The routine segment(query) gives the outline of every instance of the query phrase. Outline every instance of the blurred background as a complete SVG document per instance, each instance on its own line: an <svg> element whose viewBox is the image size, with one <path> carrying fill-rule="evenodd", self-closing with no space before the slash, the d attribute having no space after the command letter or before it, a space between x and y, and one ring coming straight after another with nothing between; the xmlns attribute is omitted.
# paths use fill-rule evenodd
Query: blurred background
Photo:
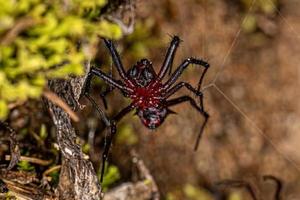
<svg viewBox="0 0 300 200"><path fill-rule="evenodd" d="M187 103L176 106L173 110L179 114L169 116L159 128L153 131L147 129L133 113L126 116L118 125L118 131L109 158L109 164L104 183L107 190L126 181L131 180L132 174L132 166L129 151L135 149L148 167L158 186L162 200L208 200L223 196L232 200L247 200L252 198L246 190L228 187L219 187L214 184L225 179L241 180L251 183L260 199L274 199L275 183L261 180L264 175L273 175L282 181L283 187L281 195L283 200L293 200L300 199L300 153L298 146L300 139L300 93L298 88L300 83L299 35L300 31L299 17L300 2L293 0L187 0L183 1L165 0L141 1L137 0L135 7L135 26L132 33L119 39L116 43L124 65L127 69L144 57L152 61L156 71L160 69L168 46L173 35L177 35L182 39L173 64L173 70L180 64L182 60L191 56L207 60L211 65L204 79L203 88L205 109L210 116L197 152L193 151L196 136L203 121L202 116ZM42 152L56 158L55 164L59 163L59 155L52 147L55 142L55 131L48 114L40 100L32 100L11 110L8 120L19 133L21 147L25 149L23 154L41 156ZM74 124L78 131L78 137L85 153L89 155L94 165L98 170L103 147L105 131L92 106L83 98L80 102L87 107L77 113L81 120ZM103 44L99 42L94 64L116 77L117 73ZM130 102L116 91L107 96L108 104L108 115L113 116ZM180 79L188 82L196 86L203 69L191 65L183 74ZM98 93L107 87L102 81L94 80L92 94L102 108L103 105ZM30 171L32 166L38 172L39 167L23 163L19 168ZM52 186L57 183L58 171L52 174ZM191 94L183 89L177 95ZM8 150L7 146L1 149L2 156ZM34 146L34 142L40 145Z"/></svg>
<svg viewBox="0 0 300 200"><path fill-rule="evenodd" d="M168 199L203 199L210 198L199 197L199 193L211 193L212 183L225 179L236 179L249 181L258 186L263 199L271 198L275 188L273 183L261 181L261 176L266 175L273 175L282 180L284 187L282 199L300 199L300 167L300 155L297 146L299 139L299 121L300 117L299 102L299 59L297 55L299 48L299 15L297 14L300 4L295 1L276 1L272 0L260 1L243 0L229 1L212 1L190 0L182 1L162 0L156 1L138 2L137 7L137 29L130 37L134 37L139 31L144 31L147 37L134 39L130 38L131 42L136 42L129 49L125 47L122 52L124 61L129 61L127 66L131 66L140 55L131 60L128 54L132 51L143 52L143 47L138 45L146 45L149 51L142 55L151 58L157 71L161 65L167 46L171 39L170 35L179 35L183 41L180 45L174 64L175 67L185 58L192 56L202 58L208 61L211 65L204 82L205 108L210 115L208 125L205 130L197 152L193 152L193 147L198 131L203 119L188 103L177 106L175 110L178 114L170 116L163 125L153 132L144 128L136 117L127 117L122 123L131 125L138 140L136 144L138 151L153 174L164 197ZM180 79L196 85L202 70L194 66L187 69ZM248 195L239 190L237 199L249 199ZM120 146L115 144L114 151L120 151ZM139 30L138 23L142 23L144 27ZM188 94L183 89L180 94ZM113 157L119 154L113 152Z"/></svg>

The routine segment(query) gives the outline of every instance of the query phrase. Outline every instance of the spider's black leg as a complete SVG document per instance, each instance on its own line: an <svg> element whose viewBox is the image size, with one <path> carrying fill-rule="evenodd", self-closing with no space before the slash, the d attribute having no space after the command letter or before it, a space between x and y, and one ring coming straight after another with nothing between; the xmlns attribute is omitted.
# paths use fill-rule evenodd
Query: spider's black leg
<svg viewBox="0 0 300 200"><path fill-rule="evenodd" d="M202 109L204 108L199 107L196 103L194 99L193 99L189 96L183 96L173 99L167 101L166 104L167 107L173 106L184 102L189 101L191 105L201 113L205 119L201 127L199 134L198 134L194 148L195 152L197 150L199 143L201 137L204 129L209 118L209 114Z"/></svg>
<svg viewBox="0 0 300 200"><path fill-rule="evenodd" d="M90 90L90 88L91 80L94 74L94 72L90 71L87 76L83 90L82 95L86 95L87 96ZM106 95L112 91L115 87L111 86L109 87L104 91L100 93L100 96L103 102L105 109L107 109L107 102L105 98Z"/></svg>
<svg viewBox="0 0 300 200"><path fill-rule="evenodd" d="M119 55L112 41L112 40L107 39L103 38L104 42L111 54L112 58L113 61L121 78L125 80L128 83L133 86L133 83L129 80L127 76Z"/></svg>
<svg viewBox="0 0 300 200"><path fill-rule="evenodd" d="M106 140L103 153L102 156L102 161L101 174L100 181L102 184L104 173L105 167L105 163L108 157L108 155L112 142L113 139L116 133L116 124L118 121L132 110L134 109L134 106L131 104L123 109L114 117L113 118L110 122L110 133L107 140Z"/></svg>
<svg viewBox="0 0 300 200"><path fill-rule="evenodd" d="M187 59L182 62L182 63L175 71L171 76L169 80L164 84L163 89L166 90L174 84L178 78L182 73L190 64L194 64L203 66L205 69L209 68L209 64L206 62L200 59L190 58ZM203 74L201 77L202 79L200 79L202 83Z"/></svg>
<svg viewBox="0 0 300 200"><path fill-rule="evenodd" d="M110 135L114 135L116 131L116 127L115 123L110 120L106 115L103 110L99 107L92 97L90 96L88 92L85 92L84 94L96 109L99 114L101 119L104 123L106 127L110 127L111 128L110 133ZM104 172L105 162L107 158L108 150L107 151L107 152L104 150L102 158L102 163L101 176L100 181L102 184L103 176ZM105 141L105 150L107 143Z"/></svg>
<svg viewBox="0 0 300 200"><path fill-rule="evenodd" d="M209 67L209 65L207 62L208 67L205 67L204 71L203 71L199 81L198 84L197 91L199 92L201 90L201 86L203 81L203 79Z"/></svg>
<svg viewBox="0 0 300 200"><path fill-rule="evenodd" d="M200 106L202 110L204 110L203 99L203 93L199 91L198 91L192 87L189 83L183 82L179 82L179 83L172 87L168 89L165 93L163 97L167 99L169 97L175 93L176 92L183 87L185 87L198 97L199 97L200 101Z"/></svg>
<svg viewBox="0 0 300 200"><path fill-rule="evenodd" d="M83 89L83 93L93 105L96 109L105 125L106 126L110 127L110 134L107 141L105 144L103 155L103 160L101 172L101 179L100 177L101 182L103 181L103 177L105 165L111 144L114 134L115 136L116 130L116 122L119 120L134 108L133 104L129 106L120 111L112 120L110 120L89 94L90 87L91 81L93 75L97 75L98 76L108 83L124 92L133 92L129 90L131 89L124 86L120 83L119 83L110 77L106 75L100 70L95 68L91 68L91 69L87 76Z"/></svg>
<svg viewBox="0 0 300 200"><path fill-rule="evenodd" d="M99 113L100 117L107 127L108 126L110 125L108 117L105 114L90 95L89 92L90 92L91 82L92 76L94 75L93 70L93 68L89 71L84 84L81 95L83 95L89 100Z"/></svg>
<svg viewBox="0 0 300 200"><path fill-rule="evenodd" d="M107 102L105 98L106 96L107 95L115 89L114 87L109 87L104 90L106 91L101 92L100 95L101 98L105 108L106 110L108 107Z"/></svg>
<svg viewBox="0 0 300 200"><path fill-rule="evenodd" d="M84 94L88 93L90 89L90 86L91 80L93 76L97 76L99 77L107 83L113 87L120 89L123 92L128 93L132 93L133 91L132 89L127 87L124 85L119 81L115 80L111 77L110 77L104 73L104 72L97 68L91 67L90 71L88 73L83 90Z"/></svg>
<svg viewBox="0 0 300 200"><path fill-rule="evenodd" d="M250 194L253 199L254 200L258 200L257 196L253 188L250 183L246 182L247 181L237 180L224 180L222 181L217 183L217 185L222 185L226 186L233 187L245 188Z"/></svg>
<svg viewBox="0 0 300 200"><path fill-rule="evenodd" d="M110 121L109 119L104 112L98 105L92 97L87 93L85 93L85 95L87 98L92 104L96 109L105 125L106 126L110 126Z"/></svg>
<svg viewBox="0 0 300 200"><path fill-rule="evenodd" d="M110 85L108 87L107 86L103 92L100 92L100 98L101 98L105 109L109 108L108 107L107 102L105 97L111 92L114 90L114 87ZM112 68L111 71L109 74L109 75L112 79Z"/></svg>
<svg viewBox="0 0 300 200"><path fill-rule="evenodd" d="M165 57L165 59L158 75L159 80L162 80L164 77L168 69L169 69L169 75L171 74L173 61L175 56L176 51L180 41L180 38L178 36L174 36L167 51L167 53Z"/></svg>
<svg viewBox="0 0 300 200"><path fill-rule="evenodd" d="M275 199L275 200L279 200L281 199L280 197L283 185L282 187L282 183L281 180L274 176L270 175L265 175L267 176L263 176L263 180L271 180L275 182L276 184Z"/></svg>

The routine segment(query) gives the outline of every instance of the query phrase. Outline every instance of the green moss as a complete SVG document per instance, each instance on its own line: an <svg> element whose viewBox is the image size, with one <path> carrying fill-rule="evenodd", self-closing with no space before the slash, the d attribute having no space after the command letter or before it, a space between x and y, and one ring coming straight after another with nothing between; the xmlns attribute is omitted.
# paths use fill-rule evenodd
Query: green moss
<svg viewBox="0 0 300 200"><path fill-rule="evenodd" d="M39 135L42 140L45 140L46 139L48 135L47 131L46 126L47 125L43 124L41 126Z"/></svg>
<svg viewBox="0 0 300 200"><path fill-rule="evenodd" d="M90 150L91 147L90 146L88 143L85 143L82 147L82 149L83 153L88 154Z"/></svg>
<svg viewBox="0 0 300 200"><path fill-rule="evenodd" d="M184 194L189 198L187 199L194 200L213 200L213 197L205 190L194 186L189 184L185 185L184 190Z"/></svg>
<svg viewBox="0 0 300 200"><path fill-rule="evenodd" d="M113 184L121 178L121 176L119 170L116 166L112 165L109 165L104 175L103 180L102 187L105 192L112 184Z"/></svg>
<svg viewBox="0 0 300 200"><path fill-rule="evenodd" d="M49 174L49 175L51 178L51 183L54 185L58 185L59 181L59 175L60 177L59 169L58 169L54 171Z"/></svg>
<svg viewBox="0 0 300 200"><path fill-rule="evenodd" d="M230 193L230 194L228 199L231 200L242 200L243 199L240 193L238 192L234 192Z"/></svg>
<svg viewBox="0 0 300 200"><path fill-rule="evenodd" d="M4 100L0 100L0 118L5 118L7 116L8 112L8 108L6 102Z"/></svg>
<svg viewBox="0 0 300 200"><path fill-rule="evenodd" d="M33 171L35 170L34 166L33 166L27 161L21 161L17 163L18 169L18 170L23 171Z"/></svg>
<svg viewBox="0 0 300 200"><path fill-rule="evenodd" d="M166 198L166 200L176 200L177 199L175 195L171 193L167 193Z"/></svg>
<svg viewBox="0 0 300 200"><path fill-rule="evenodd" d="M263 0L255 0L257 1L249 0L240 0L240 3L244 8L246 16L243 22L242 23L242 28L245 32L250 33L252 33L256 31L257 29L257 14L255 13L261 13L265 15L274 15L278 10L278 0L267 0L269 1ZM248 12L251 8L251 13L248 13Z"/></svg>
<svg viewBox="0 0 300 200"><path fill-rule="evenodd" d="M162 43L160 39L155 32L157 24L155 22L152 18L148 18L148 19L142 21L140 20L136 22L134 32L126 37L125 39L126 41L129 45L129 49L125 50L136 60L142 58L149 57L150 52L149 51L150 48L156 48L161 47L163 43Z"/></svg>
<svg viewBox="0 0 300 200"><path fill-rule="evenodd" d="M261 11L266 14L273 14L277 11L278 7L278 0L257 0L253 2L253 0L240 0L241 4L244 6L245 10L249 10L252 6L254 10L258 10Z"/></svg>
<svg viewBox="0 0 300 200"><path fill-rule="evenodd" d="M74 0L70 0L67 5L64 1L54 0L50 3L46 1L36 0L24 0L14 1L0 0L0 46L0 119L4 119L7 115L9 111L7 105L11 102L19 100L25 101L29 98L39 98L48 79L55 78L66 78L70 75L81 75L83 72L83 61L95 55L89 55L89 48L94 48L98 41L99 36L117 39L121 37L122 33L120 27L113 23L103 20L99 20L100 10L107 2L104 0L88 0L84 1Z"/></svg>
<svg viewBox="0 0 300 200"><path fill-rule="evenodd" d="M129 124L122 124L124 125L120 126L118 135L117 136L116 141L117 143L121 143L129 145L133 145L137 143L138 141L138 139L131 125Z"/></svg>
<svg viewBox="0 0 300 200"><path fill-rule="evenodd" d="M242 28L245 32L250 33L255 31L257 27L256 17L254 15L248 14L250 15L247 15L242 24Z"/></svg>

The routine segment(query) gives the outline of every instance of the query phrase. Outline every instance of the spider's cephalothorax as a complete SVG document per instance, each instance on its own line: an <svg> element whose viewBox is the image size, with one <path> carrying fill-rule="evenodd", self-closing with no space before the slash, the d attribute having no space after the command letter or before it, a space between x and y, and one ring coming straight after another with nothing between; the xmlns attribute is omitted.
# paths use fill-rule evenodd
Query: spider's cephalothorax
<svg viewBox="0 0 300 200"><path fill-rule="evenodd" d="M111 40L103 39L112 56L113 61L120 76L120 80L117 80L106 74L98 68L91 68L86 79L83 94L90 100L97 110L106 126L110 127L111 131L104 148L103 155L103 159L101 175L101 181L102 181L104 170L104 162L106 161L113 137L116 133L116 123L124 116L136 108L136 114L147 128L154 129L163 123L166 117L173 112L168 108L184 102L189 102L193 108L197 110L204 118L204 120L197 138L194 149L197 149L202 133L210 115L205 112L203 105L203 95L200 91L203 78L206 72L209 67L208 63L200 59L192 58L185 59L173 73L172 70L172 65L176 51L180 41L179 36L174 36L169 47L164 61L158 73L156 73L152 66L152 63L146 59L143 59L138 62L126 72L114 45ZM116 88L121 91L124 96L130 98L132 101L130 105L126 107L110 120L101 108L96 103L89 94L90 85L91 79L95 74L107 83L110 87L105 91L101 95L105 108L107 108L107 103L105 99L106 95ZM191 63L205 68L200 77L197 89L196 89L186 82L175 83L182 73ZM198 97L200 102L198 104L191 96L186 95L175 98L169 99L173 94L184 87ZM169 73L169 78L164 82L164 77Z"/></svg>
<svg viewBox="0 0 300 200"><path fill-rule="evenodd" d="M141 120L141 121L147 128L154 129L158 127L163 122L166 117L168 113L166 108L162 104L160 101L162 98L160 91L161 83L156 81L157 75L154 70L151 62L147 59L143 59L138 61L136 65L129 69L127 73L129 78L133 82L134 86L131 88L135 91L129 95L133 102L133 104L137 110L137 114Z"/></svg>
<svg viewBox="0 0 300 200"><path fill-rule="evenodd" d="M156 74L154 70L153 71L152 63L146 59L142 59L141 61L137 62L137 64L133 66L133 67L129 69L127 75L128 73L129 78L132 79L135 84L140 87L146 87L156 76Z"/></svg>

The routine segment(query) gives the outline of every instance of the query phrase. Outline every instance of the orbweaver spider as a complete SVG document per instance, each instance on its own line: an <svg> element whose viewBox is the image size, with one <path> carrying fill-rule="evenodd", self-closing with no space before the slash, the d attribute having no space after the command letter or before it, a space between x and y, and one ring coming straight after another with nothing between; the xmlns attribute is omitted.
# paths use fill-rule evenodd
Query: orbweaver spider
<svg viewBox="0 0 300 200"><path fill-rule="evenodd" d="M200 59L193 58L189 58L183 61L181 65L171 74L171 70L174 57L180 41L179 36L174 36L168 49L164 62L158 74L154 70L150 61L146 59L143 59L138 62L126 72L114 45L112 41L107 39L103 39L106 46L110 52L114 64L120 76L121 80L116 80L97 68L92 67L88 73L83 90L83 94L87 97L97 110L106 126L110 127L110 133L104 147L101 176L101 182L102 182L104 171L104 166L113 138L116 133L116 123L127 114L134 109L136 109L136 113L144 125L150 129L155 129L163 123L166 117L174 112L169 109L169 107L185 102L190 102L191 106L197 110L205 118L199 132L194 149L197 150L198 144L205 126L208 120L209 116L204 110L203 103L203 95L200 91L202 81L205 74L209 67L208 63ZM101 95L105 108L107 108L105 97L111 91L116 88L120 90L124 96L132 100L131 104L123 109L115 116L111 119L108 118L103 111L96 103L89 94L90 84L91 80L94 75L99 77L109 85L111 86L108 90L104 91ZM182 73L191 63L205 67L200 79L196 90L188 83L184 82L180 82L174 85L176 81ZM197 105L196 101L191 97L186 95L168 100L168 98L178 91L181 87L185 87L200 99L200 105ZM162 81L169 69L170 78L164 83Z"/></svg>

